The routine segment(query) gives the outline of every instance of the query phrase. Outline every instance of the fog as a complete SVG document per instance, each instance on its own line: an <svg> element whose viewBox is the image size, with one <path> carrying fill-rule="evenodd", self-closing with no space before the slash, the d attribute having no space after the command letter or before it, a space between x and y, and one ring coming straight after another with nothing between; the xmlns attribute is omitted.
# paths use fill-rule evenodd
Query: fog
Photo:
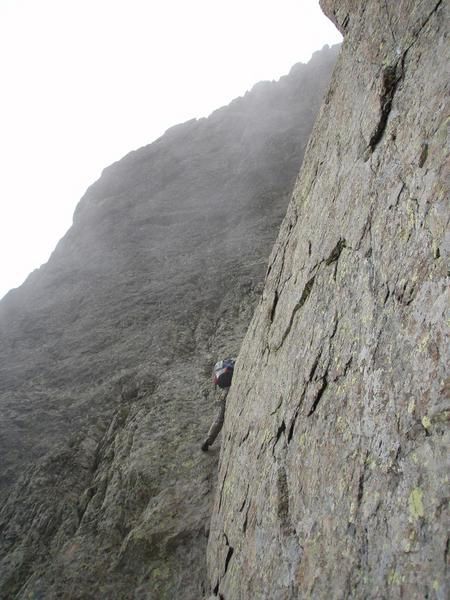
<svg viewBox="0 0 450 600"><path fill-rule="evenodd" d="M12 287L19 286L29 273L47 260L56 243L70 226L74 208L88 186L99 177L102 169L128 152L156 139L170 126L192 118L205 116L262 80L279 79L296 62L307 62L313 51L341 39L336 29L321 12L317 0L246 1L210 2L205 1L91 0L64 3L57 0L2 0L0 7L0 67L2 86L0 101L0 160L2 165L0 215L0 298Z"/></svg>

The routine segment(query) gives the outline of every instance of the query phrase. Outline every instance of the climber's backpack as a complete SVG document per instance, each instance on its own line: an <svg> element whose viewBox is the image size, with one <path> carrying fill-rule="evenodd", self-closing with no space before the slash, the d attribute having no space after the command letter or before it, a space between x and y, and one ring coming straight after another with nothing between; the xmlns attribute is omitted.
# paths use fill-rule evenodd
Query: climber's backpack
<svg viewBox="0 0 450 600"><path fill-rule="evenodd" d="M218 385L221 388L226 388L230 387L233 375L235 360L231 358L227 358L216 363L213 370L213 378L214 384Z"/></svg>

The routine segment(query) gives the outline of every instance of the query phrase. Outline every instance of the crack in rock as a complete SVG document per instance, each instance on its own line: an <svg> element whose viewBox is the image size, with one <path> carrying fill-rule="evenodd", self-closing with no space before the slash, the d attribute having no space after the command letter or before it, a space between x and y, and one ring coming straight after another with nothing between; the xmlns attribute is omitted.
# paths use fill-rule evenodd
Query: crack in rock
<svg viewBox="0 0 450 600"><path fill-rule="evenodd" d="M378 123L370 139L368 146L370 153L373 153L376 147L382 139L387 123L389 115L391 111L393 99L398 85L403 75L403 71L399 77L396 77L397 65L390 65L392 66L387 66L382 70L381 79L380 108L380 115Z"/></svg>
<svg viewBox="0 0 450 600"><path fill-rule="evenodd" d="M283 334L280 342L274 350L278 350L283 344L286 338L289 334L293 324L296 314L300 308L304 305L308 298L314 285L315 275L309 279L304 288L301 296L299 300L295 306L291 314L290 320L286 329Z"/></svg>
<svg viewBox="0 0 450 600"><path fill-rule="evenodd" d="M282 434L285 433L286 429L285 421L283 420L277 431L276 438L272 448L272 454L274 454L275 450L275 448Z"/></svg>
<svg viewBox="0 0 450 600"><path fill-rule="evenodd" d="M310 409L307 415L309 417L313 415L316 410L319 403L328 385L327 375L327 371L324 376L321 378L320 382L320 386L316 394Z"/></svg>
<svg viewBox="0 0 450 600"><path fill-rule="evenodd" d="M328 266L337 261L339 258L343 249L346 247L346 240L342 238L341 238L333 249L328 258L326 259L325 264Z"/></svg>
<svg viewBox="0 0 450 600"><path fill-rule="evenodd" d="M229 543L228 537L227 537L225 533L224 532L225 541L228 548L227 557L226 555L224 571L223 577L227 573L228 567L231 559L234 553L234 549Z"/></svg>

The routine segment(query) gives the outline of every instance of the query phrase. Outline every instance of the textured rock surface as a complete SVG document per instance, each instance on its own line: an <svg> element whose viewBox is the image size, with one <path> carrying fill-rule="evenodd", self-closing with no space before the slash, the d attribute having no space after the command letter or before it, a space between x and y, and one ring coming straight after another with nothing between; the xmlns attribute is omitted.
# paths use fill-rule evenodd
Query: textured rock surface
<svg viewBox="0 0 450 600"><path fill-rule="evenodd" d="M445 313L448 308L448 176L449 74L448 1L363 2L323 0L324 9L346 35L329 92L312 134L294 194L269 263L264 292L243 344L227 407L219 475L208 550L208 566L212 596L228 600L282 600L302 598L344 599L447 598L449 430L447 323Z"/></svg>
<svg viewBox="0 0 450 600"><path fill-rule="evenodd" d="M201 598L206 569L206 544L213 485L216 479L217 449L204 456L198 449L216 410L211 400L210 368L217 356L236 353L249 323L270 250L285 210L312 125L337 55L337 48L318 52L307 66L299 65L277 83L260 83L249 93L207 118L172 128L160 140L131 154L106 170L79 203L73 225L46 265L0 303L0 492L3 504L0 514L0 598L107 598L196 599Z"/></svg>

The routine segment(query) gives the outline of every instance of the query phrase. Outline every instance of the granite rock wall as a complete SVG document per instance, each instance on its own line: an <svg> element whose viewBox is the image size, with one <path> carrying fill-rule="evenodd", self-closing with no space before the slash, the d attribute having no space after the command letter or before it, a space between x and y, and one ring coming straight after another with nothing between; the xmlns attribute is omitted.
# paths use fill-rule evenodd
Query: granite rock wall
<svg viewBox="0 0 450 600"><path fill-rule="evenodd" d="M327 96L314 128L288 211L269 262L263 294L243 343L227 407L217 489L208 548L208 563L211 595L224 600L365 599L448 598L449 397L448 369L449 74L449 2L404 0L400 2L322 0L324 10L346 36Z"/></svg>

